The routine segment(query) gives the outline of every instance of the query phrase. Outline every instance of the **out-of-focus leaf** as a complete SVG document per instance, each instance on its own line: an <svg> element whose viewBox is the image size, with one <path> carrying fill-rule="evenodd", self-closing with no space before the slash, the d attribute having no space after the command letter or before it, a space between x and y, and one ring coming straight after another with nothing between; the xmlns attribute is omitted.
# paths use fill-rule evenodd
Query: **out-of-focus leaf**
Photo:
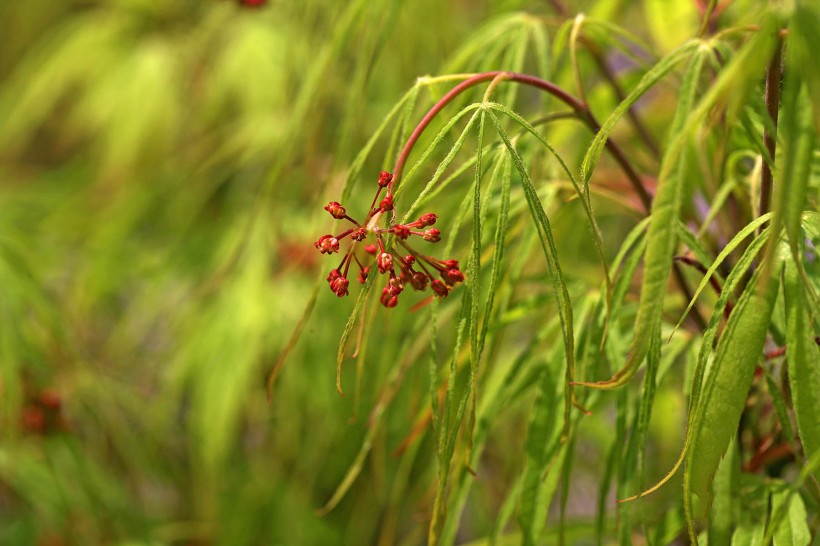
<svg viewBox="0 0 820 546"><path fill-rule="evenodd" d="M695 2L681 2L674 0L644 0L643 5L648 28L655 42L661 46L662 50L669 51L675 48L679 44L694 36L698 28L698 14Z"/></svg>
<svg viewBox="0 0 820 546"><path fill-rule="evenodd" d="M174 52L168 43L158 42L143 44L90 88L83 104L78 111L78 116L91 121L99 132L103 149L102 160L104 169L109 172L119 169L135 168L140 160L150 157L167 157L180 127L181 107L179 66L174 59Z"/></svg>
<svg viewBox="0 0 820 546"><path fill-rule="evenodd" d="M658 189L652 207L652 218L648 229L644 276L641 287L641 297L633 340L626 363L616 372L610 380L584 384L592 388L611 389L624 385L635 373L647 354L651 337L659 325L661 312L676 241L676 226L684 192L685 180L683 151L687 144L686 134L681 132L692 110L695 100L701 71L705 58L705 53L699 49L694 54L687 69L681 89L679 102L672 128L673 142L663 159ZM670 63L668 69L675 65Z"/></svg>
<svg viewBox="0 0 820 546"><path fill-rule="evenodd" d="M714 545L730 544L732 531L735 527L735 513L738 508L735 499L735 483L740 467L736 444L733 440L729 446L727 454L720 463L712 485L713 501L709 514L708 543Z"/></svg>
<svg viewBox="0 0 820 546"><path fill-rule="evenodd" d="M721 336L714 362L705 377L703 387L694 412L685 476L685 486L689 495L697 494L704 503L710 502L710 486L716 470L737 427L752 380L754 369L761 355L777 293L778 284L773 280L757 274L747 287L731 315L726 329Z"/></svg>
<svg viewBox="0 0 820 546"><path fill-rule="evenodd" d="M817 51L820 51L820 35L817 31L820 26L820 8L816 3L809 0L803 0L795 2L796 6L789 23L788 54L797 72L805 79L811 99L810 101L811 117L807 111L802 112L804 119L813 119L815 132L820 133L820 93L820 66L814 60Z"/></svg>
<svg viewBox="0 0 820 546"><path fill-rule="evenodd" d="M811 542L812 538L807 521L807 514L805 505L800 495L787 490L772 493L772 514L785 514L779 521L773 521L775 528L773 536L773 546L808 546Z"/></svg>
<svg viewBox="0 0 820 546"><path fill-rule="evenodd" d="M650 69L643 77L639 83L608 117L602 124L586 153L582 165L582 180L585 186L588 182L604 149L605 144L618 122L633 104L670 72L681 62L692 55L699 45L696 41L690 41L669 54ZM696 81L692 85L696 88Z"/></svg>
<svg viewBox="0 0 820 546"><path fill-rule="evenodd" d="M815 130L808 113L813 107L803 82L801 65L797 64L799 57L790 46L787 50L787 59L779 130L782 135L781 154L779 176L775 185L773 229L778 233L782 224L785 228L792 253L796 258L803 238L800 222L805 205L808 184L816 139Z"/></svg>
<svg viewBox="0 0 820 546"><path fill-rule="evenodd" d="M786 264L784 275L785 303L787 326L787 356L789 371L789 383L791 387L793 405L801 441L806 457L810 458L816 453L820 453L820 349L815 342L812 325L807 312L805 290L795 264L789 260Z"/></svg>

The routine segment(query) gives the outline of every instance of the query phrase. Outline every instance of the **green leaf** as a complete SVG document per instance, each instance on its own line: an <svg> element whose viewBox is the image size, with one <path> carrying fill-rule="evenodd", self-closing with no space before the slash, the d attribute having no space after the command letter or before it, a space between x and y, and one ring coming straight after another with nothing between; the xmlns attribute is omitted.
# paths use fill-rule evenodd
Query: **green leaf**
<svg viewBox="0 0 820 546"><path fill-rule="evenodd" d="M732 535L731 546L763 546L764 542L765 526L761 521L757 523L740 525Z"/></svg>
<svg viewBox="0 0 820 546"><path fill-rule="evenodd" d="M337 370L337 374L336 387L339 394L344 395L341 384L341 371L349 338L354 328L362 307L374 283L375 275L369 275L365 283L362 287L360 291L353 309L350 314L346 323L338 346L336 362Z"/></svg>
<svg viewBox="0 0 820 546"><path fill-rule="evenodd" d="M385 411L392 401L408 369L415 361L426 341L414 331L404 341L398 353L407 356L397 365L392 367L386 380L384 388L369 416L367 430L357 453L347 470L344 476L325 505L316 510L318 515L324 515L333 510L345 496L357 479L364 467L365 462L373 447L376 436L381 429L385 418ZM366 291L367 283L360 293L360 300L366 300Z"/></svg>
<svg viewBox="0 0 820 546"><path fill-rule="evenodd" d="M551 366L543 365L538 386L538 392L524 448L526 464L521 491L521 500L519 516L519 523L521 527L524 545L529 546L535 544L543 526L549 502L548 493L544 490L542 477L553 459L558 442L553 440L558 430L556 415L559 407L559 391L553 380Z"/></svg>
<svg viewBox="0 0 820 546"><path fill-rule="evenodd" d="M581 177L584 184L588 182L595 167L603 151L606 142L618 122L633 104L642 96L653 87L679 63L692 55L693 52L701 46L699 41L694 40L686 43L662 59L645 74L638 84L610 115L604 122L587 151L582 164Z"/></svg>
<svg viewBox="0 0 820 546"><path fill-rule="evenodd" d="M684 482L686 501L687 506L694 492L706 506L710 500L710 488L713 477L731 439L735 434L758 360L761 356L777 294L777 283L763 276L758 272L747 287L731 315L727 326L720 339L714 361L705 378L703 388L696 406L691 427Z"/></svg>
<svg viewBox="0 0 820 546"><path fill-rule="evenodd" d="M730 543L732 531L735 525L735 512L738 508L734 490L734 483L740 470L739 457L736 442L732 441L726 456L721 462L716 473L713 488L714 501L709 513L708 544L719 546Z"/></svg>
<svg viewBox="0 0 820 546"><path fill-rule="evenodd" d="M595 242L605 279L608 298L611 291L611 282L604 252L602 235L593 213L591 201L588 188L582 189L564 160L554 147L527 121L508 107L492 103L490 108L504 113L512 119L528 132L537 138L540 143L553 155L570 181L576 193L583 204L585 214L595 237Z"/></svg>
<svg viewBox="0 0 820 546"><path fill-rule="evenodd" d="M806 458L810 458L816 453L820 453L820 349L815 342L811 323L806 306L806 295L796 264L790 260L786 263L784 275L785 304L787 324L786 345L790 384L794 410L800 437Z"/></svg>
<svg viewBox="0 0 820 546"><path fill-rule="evenodd" d="M803 238L800 222L805 203L814 147L816 139L810 117L806 113L812 108L802 78L801 68L794 63L793 54L788 56L789 62L785 70L786 74L782 102L782 111L779 130L782 140L781 175L775 185L773 229L777 233L782 224L785 228L792 253L796 258Z"/></svg>
<svg viewBox="0 0 820 546"><path fill-rule="evenodd" d="M527 202L537 229L543 252L547 260L554 296L556 302L561 323L566 363L565 373L568 385L568 393L565 399L564 416L565 434L570 424L569 416L573 400L572 385L574 381L575 356L575 347L573 327L573 316L572 305L561 268L550 222L531 180L521 157L511 142L498 117L490 109L490 114L498 132L509 152L515 166L519 173Z"/></svg>
<svg viewBox="0 0 820 546"><path fill-rule="evenodd" d="M687 69L680 91L680 99L672 129L673 141L664 157L659 178L657 193L653 202L651 219L647 236L647 246L639 309L635 324L635 331L627 362L607 381L581 384L589 387L601 389L611 389L621 387L634 375L647 353L651 337L659 323L676 241L676 226L682 201L685 178L683 172L685 162L682 156L687 134L679 132L687 120L693 105L701 70L706 54L701 49L693 57Z"/></svg>
<svg viewBox="0 0 820 546"><path fill-rule="evenodd" d="M509 213L511 185L511 176L509 160L509 156L505 155L499 162L497 167L500 171L501 181L501 200L494 238L494 247L493 264L484 313L485 318L480 336L479 351L479 358L484 347L499 281L501 275L504 256L504 248L509 222Z"/></svg>
<svg viewBox="0 0 820 546"><path fill-rule="evenodd" d="M812 537L807 522L807 515L806 508L800 495L792 491L784 490L772 494L772 512L773 516L772 523L774 527L773 546L809 546ZM785 517L777 517L781 514Z"/></svg>
<svg viewBox="0 0 820 546"><path fill-rule="evenodd" d="M467 457L465 464L469 464L472 452L478 393L478 372L482 350L481 343L482 332L479 327L479 312L481 300L481 193L482 155L484 143L484 135L486 111L482 109L478 125L478 140L476 150L476 160L474 169L472 250L467 271L469 287L469 322L470 356L469 386L470 398L469 417L467 429L468 438ZM484 315L485 324L489 319L489 315Z"/></svg>
<svg viewBox="0 0 820 546"><path fill-rule="evenodd" d="M760 227L771 219L773 213L767 213L744 226L721 251L708 268L701 281L694 293L690 302L675 327L675 331L678 329L694 305L700 294L708 284L710 279L727 258L734 252L745 239L757 231ZM724 291L727 290L724 286Z"/></svg>
<svg viewBox="0 0 820 546"><path fill-rule="evenodd" d="M820 26L820 9L816 2L803 0L798 2L790 21L788 41L789 58L794 60L793 65L798 74L806 81L811 98L810 102L811 110L803 112L806 119L813 119L815 131L820 133L820 65L815 62L817 53L820 49L820 35L817 31Z"/></svg>
<svg viewBox="0 0 820 546"><path fill-rule="evenodd" d="M421 203L434 188L438 181L453 161L463 145L469 132L478 119L479 113L479 104L471 104L463 109L450 119L439 132L431 143L425 150L407 174L403 176L399 187L395 188L394 197L398 196L406 186L406 182L411 179L418 169L422 167L439 143L446 138L454 125L465 115L469 112L476 110L473 114L446 156L438 166L433 176L428 182L408 210L415 211Z"/></svg>

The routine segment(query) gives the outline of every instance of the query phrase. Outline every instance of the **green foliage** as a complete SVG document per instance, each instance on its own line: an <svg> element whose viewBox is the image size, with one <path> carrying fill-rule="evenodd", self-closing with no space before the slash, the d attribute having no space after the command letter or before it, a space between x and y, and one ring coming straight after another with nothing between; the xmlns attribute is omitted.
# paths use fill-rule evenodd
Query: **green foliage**
<svg viewBox="0 0 820 546"><path fill-rule="evenodd" d="M231 544L670 544L816 544L820 538L820 213L820 74L817 63L820 9L815 2L713 1L458 2L377 0L284 2L113 0L36 2L0 4L4 41L0 56L0 527L1 544ZM395 172L393 213L380 212L370 224L384 230L435 212L443 241L412 243L414 255L458 259L465 276L442 300L406 287L392 310L378 303L386 277L374 265L361 286L351 260L349 298L337 299L323 285L340 258L318 254L311 243L342 224L319 213L326 202L339 199L354 218L369 206L380 170ZM369 230L389 246L399 244L398 232Z"/></svg>

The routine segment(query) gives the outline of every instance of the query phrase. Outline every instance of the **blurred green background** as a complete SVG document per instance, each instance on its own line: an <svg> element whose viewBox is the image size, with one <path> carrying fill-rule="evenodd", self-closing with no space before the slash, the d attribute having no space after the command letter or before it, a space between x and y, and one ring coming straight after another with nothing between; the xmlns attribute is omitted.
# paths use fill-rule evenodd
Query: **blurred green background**
<svg viewBox="0 0 820 546"><path fill-rule="evenodd" d="M270 1L257 9L226 0L66 0L0 4L0 278L0 544L361 544L373 542L386 506L383 469L375 468L340 509L320 519L313 511L326 502L362 441L363 419L351 425L351 398L340 398L334 390L336 345L351 304L323 293L314 319L279 377L272 405L266 403L264 380L310 295L321 261L311 244L328 226L322 204L338 197L346 167L389 109L419 75L438 72L443 61L480 21L516 7L516 3L415 1L409 2ZM401 505L402 533L425 522L412 520L415 507Z"/></svg>

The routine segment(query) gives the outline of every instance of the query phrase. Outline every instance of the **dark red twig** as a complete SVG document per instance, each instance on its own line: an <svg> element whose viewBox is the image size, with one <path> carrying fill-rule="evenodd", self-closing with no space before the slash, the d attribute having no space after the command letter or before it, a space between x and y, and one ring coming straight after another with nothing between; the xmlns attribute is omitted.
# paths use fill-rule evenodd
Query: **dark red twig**
<svg viewBox="0 0 820 546"><path fill-rule="evenodd" d="M689 256L675 256L674 260L687 265L693 267L705 275L708 271L707 268L696 259ZM714 274L709 277L709 282L715 292L719 297L722 293L722 287L719 281L715 278ZM733 308L731 301L727 300L723 313L724 313L724 317L728 318Z"/></svg>
<svg viewBox="0 0 820 546"><path fill-rule="evenodd" d="M778 120L778 113L780 94L780 88L782 53L782 40L778 39L776 48L766 73L765 100L768 114L772 124L772 132L764 128L763 141L769 156L774 162L776 151L776 140ZM762 167L761 176L760 215L767 213L770 209L773 181L773 175L770 164L764 160Z"/></svg>
<svg viewBox="0 0 820 546"><path fill-rule="evenodd" d="M778 358L785 355L787 351L787 347L783 346L766 352L763 357L767 360ZM820 345L820 336L815 336L814 340L817 345Z"/></svg>

